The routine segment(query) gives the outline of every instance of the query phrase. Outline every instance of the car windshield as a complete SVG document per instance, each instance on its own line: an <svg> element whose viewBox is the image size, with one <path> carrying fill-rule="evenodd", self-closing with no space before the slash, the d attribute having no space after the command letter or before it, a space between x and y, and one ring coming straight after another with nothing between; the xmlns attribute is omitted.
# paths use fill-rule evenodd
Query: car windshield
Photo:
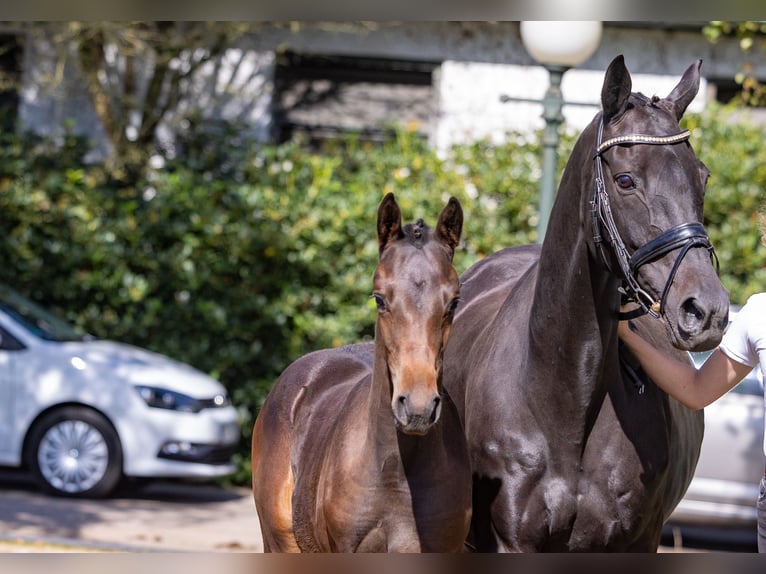
<svg viewBox="0 0 766 574"><path fill-rule="evenodd" d="M35 303L27 299L5 285L0 284L0 309L31 333L36 336L45 340L60 342L85 340L90 337L78 332L70 325Z"/></svg>

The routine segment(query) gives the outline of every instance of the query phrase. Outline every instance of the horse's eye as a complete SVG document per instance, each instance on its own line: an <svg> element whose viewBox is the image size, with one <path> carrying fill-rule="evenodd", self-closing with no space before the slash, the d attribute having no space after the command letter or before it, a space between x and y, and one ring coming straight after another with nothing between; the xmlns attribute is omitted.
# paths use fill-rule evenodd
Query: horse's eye
<svg viewBox="0 0 766 574"><path fill-rule="evenodd" d="M449 303L446 310L445 315L449 316L453 315L460 301L460 297L454 297Z"/></svg>
<svg viewBox="0 0 766 574"><path fill-rule="evenodd" d="M634 188L635 186L633 179L629 175L625 174L620 174L615 177L615 181L620 189L627 190Z"/></svg>
<svg viewBox="0 0 766 574"><path fill-rule="evenodd" d="M381 295L375 292L372 296L374 299L377 307L379 311L385 311L387 308L387 306L385 298Z"/></svg>

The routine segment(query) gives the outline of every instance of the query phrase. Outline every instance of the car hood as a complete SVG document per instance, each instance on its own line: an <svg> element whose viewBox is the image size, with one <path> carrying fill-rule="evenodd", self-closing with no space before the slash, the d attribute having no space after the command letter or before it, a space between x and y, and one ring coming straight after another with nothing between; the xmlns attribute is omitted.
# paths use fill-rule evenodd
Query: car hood
<svg viewBox="0 0 766 574"><path fill-rule="evenodd" d="M225 393L225 388L219 382L193 367L163 355L130 345L106 340L59 343L55 345L59 353L65 356L75 369L97 373L102 372L110 379L118 379L130 384L156 386L183 393L196 398L210 398L218 394Z"/></svg>

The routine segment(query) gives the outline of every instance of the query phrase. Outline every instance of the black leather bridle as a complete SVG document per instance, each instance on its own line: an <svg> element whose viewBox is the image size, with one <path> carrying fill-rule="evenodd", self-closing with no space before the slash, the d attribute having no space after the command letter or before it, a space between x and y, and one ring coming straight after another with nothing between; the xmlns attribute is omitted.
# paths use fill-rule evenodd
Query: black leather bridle
<svg viewBox="0 0 766 574"><path fill-rule="evenodd" d="M591 206L594 243L607 267L611 269L609 259L604 252L604 239L608 242L618 262L623 283L622 288L624 302L635 302L640 306L634 310L620 314L620 319L630 319L647 313L656 318L664 314L667 296L681 262L691 248L702 247L708 250L715 262L717 272L719 263L711 242L702 224L697 222L679 224L664 231L629 255L613 219L609 199L605 188L601 155L612 146L641 144L654 145L671 145L687 141L691 133L687 130L664 136L633 134L616 136L602 142L603 116L599 123L594 157L595 163L595 184ZM680 250L659 299L655 298L640 286L637 277L640 267L657 260L675 250Z"/></svg>

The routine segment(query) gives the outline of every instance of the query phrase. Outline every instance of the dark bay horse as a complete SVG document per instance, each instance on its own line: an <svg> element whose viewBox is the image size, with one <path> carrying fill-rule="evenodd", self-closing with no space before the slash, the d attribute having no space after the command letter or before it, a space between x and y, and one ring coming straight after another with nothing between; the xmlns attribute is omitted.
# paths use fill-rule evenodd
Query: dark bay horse
<svg viewBox="0 0 766 574"><path fill-rule="evenodd" d="M463 213L459 202L453 197L442 211L433 231L421 221L402 227L400 210L392 194L386 196L379 207L377 224L380 258L373 280L373 293L378 309L374 345L357 345L314 352L292 362L274 385L257 418L253 434L253 490L266 551L375 552L462 552L470 521L471 503L471 478L465 437L453 402L442 386L442 359L459 295L459 278L451 262L462 231Z"/></svg>
<svg viewBox="0 0 766 574"><path fill-rule="evenodd" d="M473 474L473 517L469 542L481 551L656 551L663 523L684 493L693 474L703 434L703 414L685 409L652 384L629 356L621 357L616 325L624 297L645 316L635 320L640 331L667 352L689 360L685 351L711 348L719 342L727 315L728 296L717 276L712 246L702 226L704 193L708 172L689 145L689 132L679 128L680 119L699 89L699 61L690 66L666 99L631 92L632 80L621 55L608 66L601 94L602 110L582 132L566 165L543 244L505 249L478 262L461 276L461 302L445 354L444 383L458 407L465 425Z"/></svg>

